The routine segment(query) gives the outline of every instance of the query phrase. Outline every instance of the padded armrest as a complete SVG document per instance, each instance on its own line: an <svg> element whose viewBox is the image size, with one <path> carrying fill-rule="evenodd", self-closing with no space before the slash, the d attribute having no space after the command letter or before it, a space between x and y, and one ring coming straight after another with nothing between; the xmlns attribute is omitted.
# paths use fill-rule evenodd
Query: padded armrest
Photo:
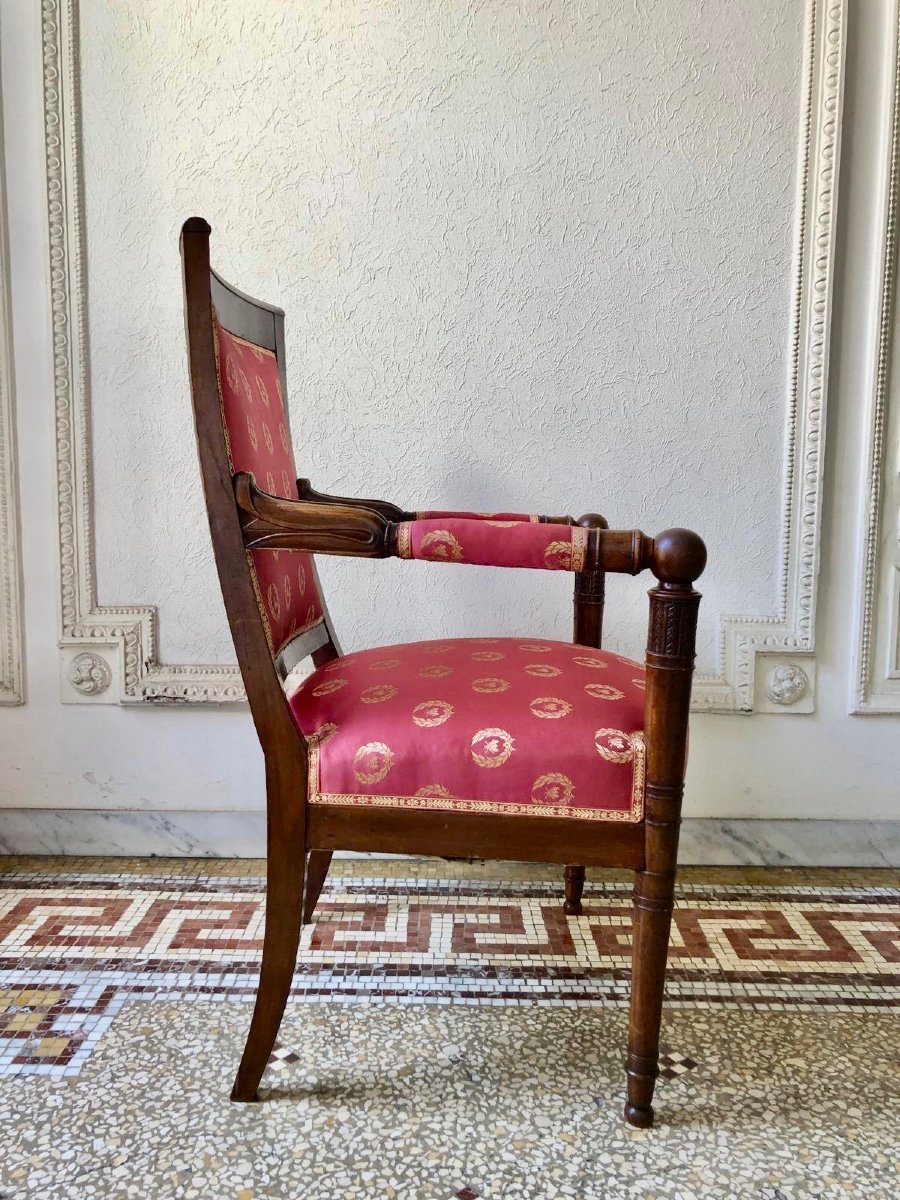
<svg viewBox="0 0 900 1200"><path fill-rule="evenodd" d="M458 518L423 519L400 523L397 532L397 554L399 558L505 567L583 572L591 530L574 525L540 523L518 520L510 516L484 519Z"/></svg>
<svg viewBox="0 0 900 1200"><path fill-rule="evenodd" d="M539 523L548 519L535 514L511 513L502 512L496 513L479 513L463 511L443 510L424 510L416 513L414 518L418 521L427 520L446 520L497 521L520 523Z"/></svg>
<svg viewBox="0 0 900 1200"><path fill-rule="evenodd" d="M368 507L282 498L260 491L249 474L239 472L232 481L247 549L301 549L309 552L367 557L419 558L425 560L578 572L585 569L590 538L594 538L594 559L599 551L598 530L570 524L553 524L493 518L420 520L392 522L381 513Z"/></svg>

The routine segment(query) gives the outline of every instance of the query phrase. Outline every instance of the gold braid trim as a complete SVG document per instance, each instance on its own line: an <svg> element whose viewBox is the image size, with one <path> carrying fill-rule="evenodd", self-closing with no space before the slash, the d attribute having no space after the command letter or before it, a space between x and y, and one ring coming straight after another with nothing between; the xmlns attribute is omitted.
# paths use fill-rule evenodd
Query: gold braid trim
<svg viewBox="0 0 900 1200"><path fill-rule="evenodd" d="M456 797L327 793L320 791L319 734L307 736L309 766L308 775L308 803L315 805L331 805L343 807L360 807L414 809L425 811L489 813L499 815L545 817L556 817L593 822L640 823L644 816L645 770L645 748L643 732L637 731L630 735L634 752L630 806L627 810L594 809L563 806L510 803L474 800ZM328 728L326 735L334 731Z"/></svg>
<svg viewBox="0 0 900 1200"><path fill-rule="evenodd" d="M572 528L572 563L571 570L574 572L580 572L584 570L584 566L588 544L589 529L578 526Z"/></svg>

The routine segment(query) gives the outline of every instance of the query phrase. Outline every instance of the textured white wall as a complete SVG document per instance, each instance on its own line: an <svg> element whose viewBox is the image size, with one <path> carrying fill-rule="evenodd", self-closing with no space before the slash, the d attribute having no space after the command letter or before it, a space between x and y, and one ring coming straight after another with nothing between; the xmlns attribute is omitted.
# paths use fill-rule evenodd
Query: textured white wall
<svg viewBox="0 0 900 1200"><path fill-rule="evenodd" d="M690 523L708 537L715 564L704 587L703 667L711 671L718 614L772 611L776 589L802 5L798 0L585 6L556 1L521 5L303 4L89 0L81 14L97 551L100 601L159 604L164 660L225 661L231 658L210 561L189 421L175 236L182 217L200 211L212 221L223 272L288 309L292 406L301 470L321 486L419 503L605 511L618 525ZM29 705L0 713L0 803L12 806L214 810L261 806L260 762L246 713L60 706L58 686L54 486L38 7L1 0L21 476ZM896 818L900 745L893 722L846 716L855 579L845 570L858 545L853 507L864 468L857 397L867 371L865 310L872 284L872 193L887 2L852 7L842 216L818 636L818 712L814 717L699 717L693 723L689 815ZM323 568L339 630L348 647L431 632L569 630L569 588L553 576L332 562ZM645 585L618 580L610 588L609 640L638 651ZM342 429L339 454L327 427Z"/></svg>
<svg viewBox="0 0 900 1200"><path fill-rule="evenodd" d="M382 495L410 505L605 513L614 524L652 531L682 523L704 531L715 567L707 582L699 668L713 674L719 613L773 610L779 529L803 3L757 0L710 6L621 3L594 11L558 0L522 5L322 2L199 4L186 0L84 4L81 40L98 566L102 601L159 603L164 656L171 661L228 661L231 657L213 581L186 400L176 229L186 213L201 212L214 227L214 260L237 284L286 308L294 431L302 472L327 489ZM567 636L569 583L535 577L326 562L322 567L340 630L351 649L383 639L545 629ZM639 654L644 633L643 587L610 610L610 633ZM173 520L186 494L188 522Z"/></svg>

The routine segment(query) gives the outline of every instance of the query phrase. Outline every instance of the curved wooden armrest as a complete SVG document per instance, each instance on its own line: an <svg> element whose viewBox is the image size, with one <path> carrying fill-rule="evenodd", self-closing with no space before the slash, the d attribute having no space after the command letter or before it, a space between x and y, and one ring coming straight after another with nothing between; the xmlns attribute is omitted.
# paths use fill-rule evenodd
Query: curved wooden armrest
<svg viewBox="0 0 900 1200"><path fill-rule="evenodd" d="M412 550L411 529L415 521L396 522L367 504L339 503L332 498L323 503L278 497L259 490L252 475L241 471L234 476L233 487L247 549L292 549L315 553L373 558L397 557L420 557L432 561L462 561L439 552L431 556ZM706 547L697 535L685 529L667 530L654 539L637 530L609 530L599 525L599 519L582 518L583 524L572 523L571 537L578 535L583 551L563 569L638 574L649 567L663 586L689 584L701 575L706 563ZM479 565L536 566L538 562L483 562ZM520 525L510 521L502 532L508 534ZM472 521L471 527L484 529L484 521ZM434 521L420 523L432 527Z"/></svg>
<svg viewBox="0 0 900 1200"><path fill-rule="evenodd" d="M242 472L234 475L233 486L245 542L247 549L293 549L314 553L373 558L388 557L395 553L396 541L395 535L396 525L379 512L370 508L330 502L322 504L273 496L260 490L251 474Z"/></svg>

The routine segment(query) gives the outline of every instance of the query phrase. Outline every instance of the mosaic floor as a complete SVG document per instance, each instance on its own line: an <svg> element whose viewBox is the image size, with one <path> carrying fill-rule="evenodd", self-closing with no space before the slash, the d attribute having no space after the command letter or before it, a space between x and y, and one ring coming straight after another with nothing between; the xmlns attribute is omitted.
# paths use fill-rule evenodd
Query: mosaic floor
<svg viewBox="0 0 900 1200"><path fill-rule="evenodd" d="M443 1200L641 1197L645 1200L752 1197L762 1200L897 1200L900 1191L900 880L896 872L684 871L673 932L657 1128L632 1131L621 1120L630 929L627 877L599 872L589 884L582 918L564 917L556 870L377 861L337 863L302 944L291 1004L264 1085L268 1103L235 1107L226 1100L255 989L262 923L260 863L10 860L0 862L0 1199L80 1197L279 1198L395 1197Z"/></svg>

